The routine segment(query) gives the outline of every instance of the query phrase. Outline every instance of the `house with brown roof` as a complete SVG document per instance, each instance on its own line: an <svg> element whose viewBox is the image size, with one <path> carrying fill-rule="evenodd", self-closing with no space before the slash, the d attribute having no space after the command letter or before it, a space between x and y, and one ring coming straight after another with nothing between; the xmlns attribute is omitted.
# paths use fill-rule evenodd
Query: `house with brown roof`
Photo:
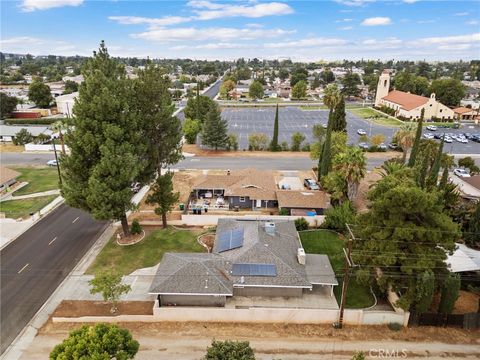
<svg viewBox="0 0 480 360"><path fill-rule="evenodd" d="M281 190L276 192L279 209L286 209L290 215L298 216L319 215L323 215L325 210L330 206L330 200L328 194L322 191L297 191Z"/></svg>
<svg viewBox="0 0 480 360"><path fill-rule="evenodd" d="M477 108L476 110L471 108L463 107L458 107L453 109L453 110L455 114L455 118L459 120L476 120L480 119L480 112Z"/></svg>
<svg viewBox="0 0 480 360"><path fill-rule="evenodd" d="M20 173L16 171L3 166L0 166L0 191L2 191L6 189L10 186L17 182L17 177L21 175Z"/></svg>
<svg viewBox="0 0 480 360"><path fill-rule="evenodd" d="M421 96L397 90L390 91L390 72L385 69L379 78L375 100L375 106L380 107L385 106L391 109L395 110L395 116L401 117L412 120L417 120L420 118L422 109L424 110L424 118L428 120L433 119L452 120L455 118L455 114L453 110L437 101L433 92L429 97Z"/></svg>

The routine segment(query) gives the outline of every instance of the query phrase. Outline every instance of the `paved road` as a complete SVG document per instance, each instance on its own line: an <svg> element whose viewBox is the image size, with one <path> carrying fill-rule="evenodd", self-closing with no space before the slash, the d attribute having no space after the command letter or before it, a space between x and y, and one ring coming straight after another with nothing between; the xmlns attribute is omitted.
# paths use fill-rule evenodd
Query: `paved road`
<svg viewBox="0 0 480 360"><path fill-rule="evenodd" d="M211 88L210 88L204 93L201 95L207 96L212 99L216 96L222 83L222 78L220 78L213 84ZM181 121L185 120L185 116L183 110L177 114L177 116ZM187 102L186 100L182 100L179 104L178 108L179 107L185 107Z"/></svg>
<svg viewBox="0 0 480 360"><path fill-rule="evenodd" d="M10 165L46 165L47 161L55 159L54 153L18 153L2 152L0 155L0 163L5 166Z"/></svg>
<svg viewBox="0 0 480 360"><path fill-rule="evenodd" d="M94 221L88 213L62 205L52 212L5 248L0 251L1 273L0 304L1 326L1 345L0 350L2 354L8 346L25 326L96 240L106 226L105 222Z"/></svg>

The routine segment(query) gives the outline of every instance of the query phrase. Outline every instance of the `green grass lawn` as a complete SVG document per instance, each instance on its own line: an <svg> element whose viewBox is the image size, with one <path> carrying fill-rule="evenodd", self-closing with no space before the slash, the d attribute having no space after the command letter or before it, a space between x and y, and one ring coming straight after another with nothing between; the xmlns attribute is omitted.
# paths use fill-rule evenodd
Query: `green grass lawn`
<svg viewBox="0 0 480 360"><path fill-rule="evenodd" d="M319 105L321 106L299 106L299 109L302 110L306 111L311 110L328 110L328 107L324 105Z"/></svg>
<svg viewBox="0 0 480 360"><path fill-rule="evenodd" d="M353 114L366 120L372 121L377 124L389 126L398 126L403 125L401 121L386 116L382 116L379 112L376 111L371 108L350 108L349 111Z"/></svg>
<svg viewBox="0 0 480 360"><path fill-rule="evenodd" d="M29 184L18 190L14 192L14 196L24 195L29 194L51 190L58 189L58 175L56 167L46 167L42 168L29 167L25 168L13 168L22 174L18 178L18 182L28 182Z"/></svg>
<svg viewBox="0 0 480 360"><path fill-rule="evenodd" d="M165 252L203 252L205 250L196 240L199 233L186 230L176 230L172 228L164 230L157 230L151 233L144 239L140 242L134 245L126 246L120 246L116 244L115 239L112 238L102 250L93 263L87 270L86 274L94 274L99 271L106 270L113 270L123 275L127 275L137 269L154 266L160 262Z"/></svg>
<svg viewBox="0 0 480 360"><path fill-rule="evenodd" d="M341 299L342 277L344 270L345 257L343 251L344 241L339 238L338 234L329 231L321 230L316 231L300 232L300 237L306 253L324 254L328 255L330 262L340 284L333 289L338 303L340 304ZM369 287L358 283L354 275L350 279L347 294L346 308L364 308L373 305L374 300Z"/></svg>
<svg viewBox="0 0 480 360"><path fill-rule="evenodd" d="M7 218L14 218L25 217L29 215L30 213L39 211L57 197L55 194L50 196L46 196L33 198L29 199L15 200L0 202L0 212L5 212Z"/></svg>

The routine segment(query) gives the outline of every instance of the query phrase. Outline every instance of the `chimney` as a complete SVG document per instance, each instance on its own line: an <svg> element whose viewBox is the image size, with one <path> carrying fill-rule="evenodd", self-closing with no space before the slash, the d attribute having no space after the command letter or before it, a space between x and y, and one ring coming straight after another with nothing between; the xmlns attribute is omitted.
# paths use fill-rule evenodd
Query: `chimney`
<svg viewBox="0 0 480 360"><path fill-rule="evenodd" d="M265 230L267 234L271 235L275 235L275 223L273 222L266 222L265 225Z"/></svg>
<svg viewBox="0 0 480 360"><path fill-rule="evenodd" d="M303 248L298 248L297 255L297 257L299 264L304 265L306 264L306 256L305 252Z"/></svg>

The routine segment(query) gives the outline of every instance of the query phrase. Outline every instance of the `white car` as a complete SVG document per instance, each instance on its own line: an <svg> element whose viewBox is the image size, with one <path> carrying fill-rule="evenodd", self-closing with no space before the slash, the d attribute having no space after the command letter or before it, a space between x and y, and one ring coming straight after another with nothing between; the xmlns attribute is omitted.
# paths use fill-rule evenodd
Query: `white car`
<svg viewBox="0 0 480 360"><path fill-rule="evenodd" d="M47 165L50 166L58 166L58 164L57 160L53 159L55 160L51 160L47 161Z"/></svg>
<svg viewBox="0 0 480 360"><path fill-rule="evenodd" d="M424 136L425 139L433 139L434 137L434 135L430 133L425 133Z"/></svg>
<svg viewBox="0 0 480 360"><path fill-rule="evenodd" d="M361 129L358 129L357 132L359 135L366 135L367 134L365 130Z"/></svg>
<svg viewBox="0 0 480 360"><path fill-rule="evenodd" d="M438 128L434 125L430 125L426 127L427 130L432 131L436 131L437 129Z"/></svg>
<svg viewBox="0 0 480 360"><path fill-rule="evenodd" d="M454 174L458 176L459 177L463 177L463 178L467 177L471 177L471 175L464 169L458 168L453 170Z"/></svg>
<svg viewBox="0 0 480 360"><path fill-rule="evenodd" d="M445 136L444 141L446 143L452 143L453 141L451 137Z"/></svg>
<svg viewBox="0 0 480 360"><path fill-rule="evenodd" d="M468 141L465 137L461 136L457 136L456 139L458 142L463 143L468 143Z"/></svg>

